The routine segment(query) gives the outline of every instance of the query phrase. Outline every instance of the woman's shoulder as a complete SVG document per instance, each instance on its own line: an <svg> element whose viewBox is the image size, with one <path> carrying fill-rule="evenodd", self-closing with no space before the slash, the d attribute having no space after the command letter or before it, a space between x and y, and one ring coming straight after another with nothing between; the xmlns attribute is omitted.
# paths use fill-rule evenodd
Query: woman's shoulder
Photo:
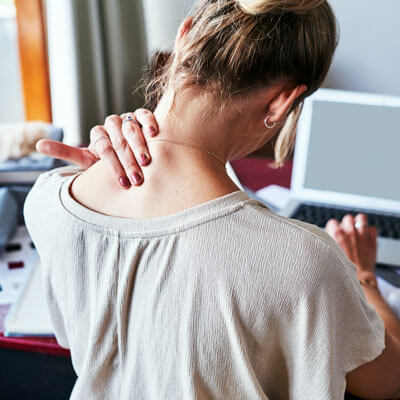
<svg viewBox="0 0 400 400"><path fill-rule="evenodd" d="M82 171L78 168L71 165L61 167L42 173L37 179L29 192L25 202L25 207L31 205L36 204L37 202L41 203L41 208L43 208L43 202L47 199L52 199L58 190L60 185L64 180L76 175Z"/></svg>
<svg viewBox="0 0 400 400"><path fill-rule="evenodd" d="M266 229L270 229L286 235L290 235L297 240L304 241L315 242L316 245L325 246L333 246L336 250L340 248L334 240L322 229L315 225L298 220L289 218L275 213L270 210L261 202L255 200L253 201L249 201L250 211L253 215L253 219L255 223L263 225Z"/></svg>
<svg viewBox="0 0 400 400"><path fill-rule="evenodd" d="M252 220L258 226L258 230L253 228L254 232L265 240L267 238L271 238L271 243L274 243L282 257L291 259L298 267L302 265L309 270L315 269L322 270L329 267L331 271L335 269L341 272L349 273L353 274L356 270L354 265L348 259L338 244L322 229L314 225L297 220L288 218L274 213L258 201L249 202L250 212L253 216Z"/></svg>
<svg viewBox="0 0 400 400"><path fill-rule="evenodd" d="M63 223L60 219L60 209L62 209L60 201L60 191L62 183L67 179L76 175L81 171L75 166L66 166L54 169L41 174L37 179L35 183L29 192L25 200L23 209L25 224L31 236L34 240L36 246L42 237L48 237L53 228L58 226Z"/></svg>

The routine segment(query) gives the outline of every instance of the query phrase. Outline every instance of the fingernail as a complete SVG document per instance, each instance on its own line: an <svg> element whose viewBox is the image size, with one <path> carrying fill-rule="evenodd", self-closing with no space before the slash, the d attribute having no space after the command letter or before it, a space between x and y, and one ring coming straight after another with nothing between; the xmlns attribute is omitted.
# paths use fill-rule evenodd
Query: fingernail
<svg viewBox="0 0 400 400"><path fill-rule="evenodd" d="M149 158L146 154L142 154L140 157L140 164L142 165L146 165L148 164L150 160Z"/></svg>
<svg viewBox="0 0 400 400"><path fill-rule="evenodd" d="M132 173L131 179L132 177L132 182L136 185L140 184L143 180L143 177L138 173L134 173L133 175Z"/></svg>
<svg viewBox="0 0 400 400"><path fill-rule="evenodd" d="M148 131L150 135L154 135L156 132L156 130L154 126L150 126L148 129Z"/></svg>
<svg viewBox="0 0 400 400"><path fill-rule="evenodd" d="M119 180L121 185L124 187L128 187L130 186L130 182L128 178L126 177L121 177Z"/></svg>

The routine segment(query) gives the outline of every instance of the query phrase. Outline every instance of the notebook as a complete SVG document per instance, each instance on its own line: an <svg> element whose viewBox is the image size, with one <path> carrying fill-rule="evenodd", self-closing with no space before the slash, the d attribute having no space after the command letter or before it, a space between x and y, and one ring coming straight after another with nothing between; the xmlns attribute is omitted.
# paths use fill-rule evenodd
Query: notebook
<svg viewBox="0 0 400 400"><path fill-rule="evenodd" d="M17 300L10 309L5 320L4 335L8 337L39 336L46 337L54 336L54 332L44 293L42 281L40 264L38 256L35 254L34 264L31 269L30 274Z"/></svg>

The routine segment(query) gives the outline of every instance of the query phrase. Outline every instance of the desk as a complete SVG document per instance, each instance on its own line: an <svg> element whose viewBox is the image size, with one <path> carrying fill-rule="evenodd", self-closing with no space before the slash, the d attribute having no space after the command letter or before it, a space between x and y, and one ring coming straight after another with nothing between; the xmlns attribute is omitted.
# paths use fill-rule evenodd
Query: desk
<svg viewBox="0 0 400 400"><path fill-rule="evenodd" d="M13 338L5 337L1 332L0 337L0 348L5 348L32 352L53 355L68 357L70 356L69 350L64 349L59 346L55 338ZM10 307L9 305L2 305L0 308L0 332L4 331L4 320L8 311Z"/></svg>

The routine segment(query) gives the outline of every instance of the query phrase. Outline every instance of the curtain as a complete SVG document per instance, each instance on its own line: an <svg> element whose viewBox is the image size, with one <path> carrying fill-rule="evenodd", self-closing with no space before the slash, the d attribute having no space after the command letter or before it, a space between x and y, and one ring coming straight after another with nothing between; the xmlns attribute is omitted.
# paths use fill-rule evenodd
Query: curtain
<svg viewBox="0 0 400 400"><path fill-rule="evenodd" d="M138 94L133 93L140 83L143 68L147 62L146 41L144 27L144 17L141 1L127 0L73 0L73 7L75 23L78 72L79 102L80 128L83 142L88 142L90 128L97 124L102 123L107 115L118 114L134 109L142 105L143 101Z"/></svg>
<svg viewBox="0 0 400 400"><path fill-rule="evenodd" d="M118 114L137 108L143 104L143 99L134 91L139 85L143 69L147 62L146 37L142 0L46 0L47 10L48 39L53 115L54 124L64 129L66 143L74 145L86 145L89 141L90 129L97 124L102 124L107 115Z"/></svg>

